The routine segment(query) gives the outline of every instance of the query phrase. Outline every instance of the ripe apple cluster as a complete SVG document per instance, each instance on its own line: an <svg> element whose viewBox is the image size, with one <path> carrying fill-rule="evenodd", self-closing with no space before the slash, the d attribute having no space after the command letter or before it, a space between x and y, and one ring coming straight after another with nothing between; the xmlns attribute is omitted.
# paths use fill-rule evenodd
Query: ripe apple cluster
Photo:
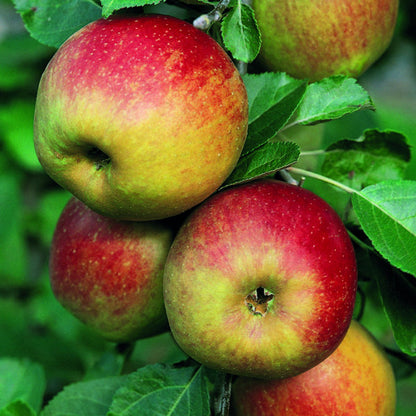
<svg viewBox="0 0 416 416"><path fill-rule="evenodd" d="M143 15L139 17L115 17L91 23L70 37L55 54L42 76L37 97L34 127L36 152L47 173L59 184L73 194L57 223L50 253L50 275L53 292L65 308L109 341L128 342L169 330L179 346L193 359L211 368L238 376L267 380L284 380L305 374L337 354L350 327L356 294L357 274L354 250L344 225L334 210L322 199L306 189L274 179L260 179L217 191L237 163L246 138L248 122L248 98L242 79L228 55L211 37L183 21L169 16ZM235 401L245 403L239 396L245 383L238 381L235 387Z"/></svg>
<svg viewBox="0 0 416 416"><path fill-rule="evenodd" d="M187 211L215 192L236 165L246 137L248 122L248 101L244 84L232 60L213 38L184 21L169 16L143 15L139 17L113 17L92 22L71 36L58 50L43 73L37 95L34 125L34 143L38 157L46 172L59 184L74 194L57 223L51 250L50 275L52 288L58 300L78 318L110 341L125 342L156 334L167 329L162 286L164 263L175 232L165 220Z"/></svg>

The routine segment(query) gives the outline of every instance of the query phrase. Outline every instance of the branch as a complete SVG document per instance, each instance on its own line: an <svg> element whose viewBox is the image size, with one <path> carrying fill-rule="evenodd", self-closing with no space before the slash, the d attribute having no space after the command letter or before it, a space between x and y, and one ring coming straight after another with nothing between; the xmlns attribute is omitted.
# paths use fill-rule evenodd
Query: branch
<svg viewBox="0 0 416 416"><path fill-rule="evenodd" d="M229 415L231 395L233 376L230 374L226 373L220 387L219 391L217 391L214 400L214 416L227 416Z"/></svg>
<svg viewBox="0 0 416 416"><path fill-rule="evenodd" d="M331 179L327 177L313 172L298 168L293 167L289 167L286 169L290 172L304 176L314 178L330 184L341 189L350 194L357 193L359 192L354 189L349 187L337 181Z"/></svg>
<svg viewBox="0 0 416 416"><path fill-rule="evenodd" d="M224 12L227 8L229 6L230 0L221 0L213 10L207 14L203 14L196 18L193 22L193 26L203 31L208 31L212 24L221 20Z"/></svg>

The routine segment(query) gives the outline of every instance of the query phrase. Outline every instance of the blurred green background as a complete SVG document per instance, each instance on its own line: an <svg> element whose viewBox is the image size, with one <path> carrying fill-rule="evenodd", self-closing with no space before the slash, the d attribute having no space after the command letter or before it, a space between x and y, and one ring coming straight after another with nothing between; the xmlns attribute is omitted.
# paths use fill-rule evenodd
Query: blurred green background
<svg viewBox="0 0 416 416"><path fill-rule="evenodd" d="M47 265L49 248L56 221L70 195L46 177L34 153L32 124L37 85L43 70L54 51L30 38L10 0L0 0L0 338L0 357L26 357L41 364L46 372L48 382L46 401L66 384L99 374L117 374L122 361L120 347L104 341L86 328L62 308L53 297L49 286ZM340 138L357 138L365 128L391 129L404 133L412 146L413 161L408 170L408 177L416 180L416 19L416 5L414 0L402 0L398 26L390 49L359 81L369 91L377 108L377 112L365 111L328 124L322 128L324 143L328 144ZM135 343L128 365L132 369L152 362L174 362L184 357L167 334ZM414 416L416 412L416 371L398 373L398 403L397 416ZM374 308L370 305L364 317L365 323L381 338L388 326L376 299Z"/></svg>

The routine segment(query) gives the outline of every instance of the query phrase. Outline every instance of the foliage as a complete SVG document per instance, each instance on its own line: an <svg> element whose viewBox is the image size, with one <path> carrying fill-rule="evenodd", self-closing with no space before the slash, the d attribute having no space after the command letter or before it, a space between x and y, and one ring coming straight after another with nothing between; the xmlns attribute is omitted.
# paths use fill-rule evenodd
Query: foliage
<svg viewBox="0 0 416 416"><path fill-rule="evenodd" d="M199 5L153 0L13 0L0 2L0 230L0 334L0 415L168 415L206 415L210 413L224 414L220 404L230 380L187 359L167 334L127 345L116 345L105 342L61 308L52 296L48 282L47 263L48 251L56 221L69 196L45 175L36 157L32 144L32 123L37 83L43 70L56 48L75 31L94 19L123 11L130 13L155 12L172 14L190 21L202 15L211 16L216 3L206 1ZM261 41L253 11L243 0L233 0L220 14L223 19L210 21L209 33L221 42L247 74L243 78L248 92L250 109L248 138L238 165L222 187L229 186L264 176L275 175L291 181L298 180L329 202L342 217L355 245L359 270L359 292L356 315L387 349L398 380L398 416L413 415L415 409L411 405L416 388L416 165L414 151L416 145L415 94L399 94L386 88L386 79L397 86L397 63L411 67L416 51L415 37L409 28L413 21L407 16L414 10L412 2L402 2L400 24L389 52L358 81L350 78L332 77L312 84L281 73L260 72L255 60ZM404 91L416 91L415 78L403 76Z"/></svg>

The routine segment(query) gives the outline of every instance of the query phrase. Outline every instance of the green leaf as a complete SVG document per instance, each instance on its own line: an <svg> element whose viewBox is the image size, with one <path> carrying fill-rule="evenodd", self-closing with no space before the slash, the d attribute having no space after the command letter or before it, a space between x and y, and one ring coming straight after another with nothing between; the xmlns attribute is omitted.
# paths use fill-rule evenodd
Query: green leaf
<svg viewBox="0 0 416 416"><path fill-rule="evenodd" d="M306 85L301 85L301 86L283 98L250 124L249 123L247 138L242 153L242 157L265 143L276 135L279 130L285 125L298 106L304 94Z"/></svg>
<svg viewBox="0 0 416 416"><path fill-rule="evenodd" d="M299 147L296 143L290 142L271 141L267 143L253 152L246 155L240 158L235 168L231 174L227 179L221 188L228 186L234 185L270 175L293 164L297 161L300 152Z"/></svg>
<svg viewBox="0 0 416 416"><path fill-rule="evenodd" d="M360 224L378 252L394 266L405 272L416 275L416 181L404 180L391 180L367 187L361 191L352 194L352 203Z"/></svg>
<svg viewBox="0 0 416 416"><path fill-rule="evenodd" d="M117 376L115 377L109 377L71 384L65 387L63 391L56 395L48 404L41 413L41 416L54 416L58 415L67 416L105 416L107 413L115 393L120 387L124 385L127 379L126 376Z"/></svg>
<svg viewBox="0 0 416 416"><path fill-rule="evenodd" d="M57 48L72 34L87 24L100 18L102 12L100 7L91 0L13 0L16 10L20 13L26 28L32 36L36 40L43 44Z"/></svg>
<svg viewBox="0 0 416 416"><path fill-rule="evenodd" d="M242 157L255 149L261 146L276 135L279 130L285 125L295 111L302 99L306 89L306 83L297 81L292 82L285 77L281 77L278 75L270 77L270 73L264 77L254 76L247 76L243 78L249 95L249 106L251 114L249 121L248 135L242 153ZM268 80L273 81L268 85L264 83ZM287 81L282 83L282 80Z"/></svg>
<svg viewBox="0 0 416 416"><path fill-rule="evenodd" d="M261 44L261 39L260 32L255 19L253 10L249 5L245 4L240 0L235 0L230 4L231 8L222 20L221 28L224 45L231 53L234 59L248 63L253 61L259 52Z"/></svg>
<svg viewBox="0 0 416 416"><path fill-rule="evenodd" d="M373 109L373 104L371 99L367 92L359 85L355 79L341 76L335 76L313 83L309 84L304 98L298 110L296 117L291 122L291 126L297 124L306 125L336 119L359 110L366 109Z"/></svg>
<svg viewBox="0 0 416 416"><path fill-rule="evenodd" d="M104 17L109 17L114 11L126 8L136 7L148 5L152 5L160 3L163 0L102 0L101 2L103 9L102 13Z"/></svg>
<svg viewBox="0 0 416 416"><path fill-rule="evenodd" d="M380 294L385 312L391 326L396 343L403 352L409 355L416 356L416 333L415 329L416 315L416 286L410 282L407 276L397 270L386 272L388 269L383 265L382 273L378 273L377 278Z"/></svg>
<svg viewBox="0 0 416 416"><path fill-rule="evenodd" d="M25 359L20 360L13 358L2 358L0 361L0 415L34 415L40 410L46 386L46 378L42 367L38 364Z"/></svg>
<svg viewBox="0 0 416 416"><path fill-rule="evenodd" d="M2 409L0 409L0 416L36 416L37 414L32 408L25 403L20 401L15 401L6 407Z"/></svg>
<svg viewBox="0 0 416 416"><path fill-rule="evenodd" d="M295 91L305 85L305 81L301 80L295 79L284 73L277 73L267 72L269 73L253 74L247 74L243 75L243 80L247 91L249 106L249 123L253 122L274 105Z"/></svg>
<svg viewBox="0 0 416 416"><path fill-rule="evenodd" d="M375 130L366 130L363 137L356 140L341 140L333 144L326 149L324 161L321 168L322 174L347 185L352 188L359 190L367 186L390 179L404 179L408 163L411 156L410 147L407 143L405 136L399 133L390 131L382 132Z"/></svg>
<svg viewBox="0 0 416 416"><path fill-rule="evenodd" d="M209 395L204 368L200 366L191 366L177 367L159 364L154 364L142 368L130 375L128 384L117 391L110 409L109 416L153 416L160 415L183 416L187 415L198 416L206 416L210 415L209 402Z"/></svg>

